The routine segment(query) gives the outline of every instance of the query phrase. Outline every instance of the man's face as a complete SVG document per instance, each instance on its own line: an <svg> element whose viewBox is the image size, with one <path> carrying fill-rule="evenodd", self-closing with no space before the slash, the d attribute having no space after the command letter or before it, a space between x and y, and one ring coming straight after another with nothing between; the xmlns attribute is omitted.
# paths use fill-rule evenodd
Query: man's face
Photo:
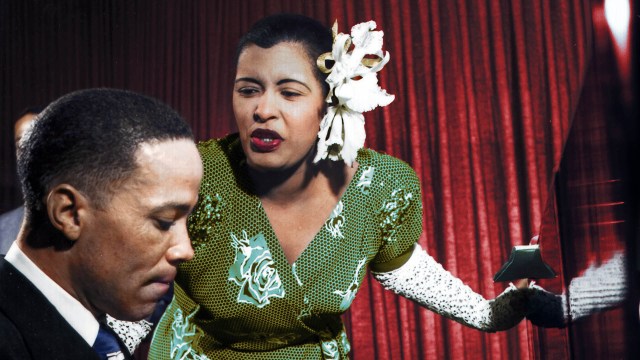
<svg viewBox="0 0 640 360"><path fill-rule="evenodd" d="M91 206L87 208L87 221L77 242L72 248L74 258L70 260L73 264L72 285L79 300L95 314L107 313L122 320L138 320L149 316L153 311L157 301L169 290L169 284L174 280L177 264L192 259L193 253L186 227L186 219L196 203L199 185L203 171L198 151L191 140L171 140L161 142L143 143L136 152L138 168L131 176L113 189L108 204L99 209Z"/></svg>

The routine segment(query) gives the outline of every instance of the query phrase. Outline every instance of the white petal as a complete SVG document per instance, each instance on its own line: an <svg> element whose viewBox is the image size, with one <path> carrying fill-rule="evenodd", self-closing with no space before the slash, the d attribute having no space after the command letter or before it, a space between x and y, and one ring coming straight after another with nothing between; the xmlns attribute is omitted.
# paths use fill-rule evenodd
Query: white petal
<svg viewBox="0 0 640 360"><path fill-rule="evenodd" d="M331 129L329 137L327 140L327 146L337 145L341 147L343 144L343 122L340 110L335 117L331 125Z"/></svg>
<svg viewBox="0 0 640 360"><path fill-rule="evenodd" d="M320 126L320 131L318 137L324 139L326 139L326 135L328 130L331 126L331 124L336 113L336 109L335 106L331 106L327 108L327 112L321 121ZM325 135L320 135L323 134Z"/></svg>
<svg viewBox="0 0 640 360"><path fill-rule="evenodd" d="M314 159L314 163L327 157L328 153L327 136L328 132L335 117L336 110L334 106L327 108L327 112L323 118L320 125L320 130L318 134L318 138L317 149L316 155Z"/></svg>
<svg viewBox="0 0 640 360"><path fill-rule="evenodd" d="M376 24L373 20L368 22L359 24L352 27L351 33L353 42L356 48L360 48L366 53L372 54L378 52L382 49L384 31L371 31L376 28Z"/></svg>
<svg viewBox="0 0 640 360"><path fill-rule="evenodd" d="M350 36L346 34L340 33L336 36L336 38L333 45L332 52L333 57L336 62L340 62L343 60L343 56L347 53L348 49L346 51L345 48L345 44L350 38Z"/></svg>
<svg viewBox="0 0 640 360"><path fill-rule="evenodd" d="M390 58L390 56L388 52L384 53L384 55L381 51L380 54L375 54L381 58L381 61L373 67L369 69L372 72L379 72L388 62Z"/></svg>
<svg viewBox="0 0 640 360"><path fill-rule="evenodd" d="M316 163L321 160L326 158L328 153L327 150L328 149L325 141L321 139L318 141L317 148L317 152L313 162Z"/></svg>
<svg viewBox="0 0 640 360"><path fill-rule="evenodd" d="M335 88L334 94L338 99L340 104L344 104L350 100L354 97L360 97L360 94L356 93L356 90L358 90L357 81L350 80L346 80L346 81Z"/></svg>
<svg viewBox="0 0 640 360"><path fill-rule="evenodd" d="M361 113L350 111L342 112L342 118L344 125L344 142L341 153L341 157L347 165L351 166L356 159L358 150L364 146L366 135L364 125L364 117Z"/></svg>
<svg viewBox="0 0 640 360"><path fill-rule="evenodd" d="M361 112L369 111L379 106L385 106L392 102L395 97L389 94L377 85L377 77L375 73L370 73L363 76L362 79L355 81L350 81L347 88L349 94L355 94L358 96L353 96L346 101L345 104L348 108L354 111Z"/></svg>

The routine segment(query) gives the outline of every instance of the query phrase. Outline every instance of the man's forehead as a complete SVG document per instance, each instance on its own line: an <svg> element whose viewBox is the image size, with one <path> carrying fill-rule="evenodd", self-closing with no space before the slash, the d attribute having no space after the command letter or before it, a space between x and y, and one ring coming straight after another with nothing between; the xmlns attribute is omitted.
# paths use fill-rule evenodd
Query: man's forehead
<svg viewBox="0 0 640 360"><path fill-rule="evenodd" d="M164 139L160 140L156 139L145 141L138 144L134 153L134 156L139 163L147 161L156 162L170 155L180 151L180 142L187 139Z"/></svg>
<svg viewBox="0 0 640 360"><path fill-rule="evenodd" d="M139 144L135 153L135 161L139 168L145 168L150 171L154 171L160 175L166 171L177 172L185 176L190 176L201 171L201 161L195 144L191 139L185 138L183 139L170 139L146 141Z"/></svg>

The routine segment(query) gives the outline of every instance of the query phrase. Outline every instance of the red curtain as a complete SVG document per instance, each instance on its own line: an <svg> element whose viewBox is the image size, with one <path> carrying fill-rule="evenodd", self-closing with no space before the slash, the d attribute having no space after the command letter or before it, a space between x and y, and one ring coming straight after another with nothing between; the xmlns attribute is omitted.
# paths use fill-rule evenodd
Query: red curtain
<svg viewBox="0 0 640 360"><path fill-rule="evenodd" d="M446 268L489 299L500 293L506 284L494 284L491 278L508 256L511 246L526 243L539 231L552 177L559 163L591 54L591 3L587 0L546 1L506 0L294 1L290 0L160 1L97 0L87 1L6 0L0 3L0 103L2 164L0 202L3 212L20 203L15 183L11 125L19 110L29 105L44 104L71 90L100 86L126 88L158 97L179 110L190 122L198 139L222 136L235 129L231 106L235 43L254 21L268 14L285 11L307 14L329 25L336 19L344 33L354 24L372 19L385 31L385 49L391 53L391 63L380 73L381 85L397 98L386 108L366 114L367 145L410 162L422 181L424 205L424 233L420 243ZM467 328L426 311L366 280L345 320L349 328L353 359L459 359L566 358L566 331L553 330L542 337L526 322L507 332L486 334ZM560 247L557 241L541 245L553 255L547 261L561 274L562 259L552 253ZM551 285L555 291L562 291L562 278Z"/></svg>

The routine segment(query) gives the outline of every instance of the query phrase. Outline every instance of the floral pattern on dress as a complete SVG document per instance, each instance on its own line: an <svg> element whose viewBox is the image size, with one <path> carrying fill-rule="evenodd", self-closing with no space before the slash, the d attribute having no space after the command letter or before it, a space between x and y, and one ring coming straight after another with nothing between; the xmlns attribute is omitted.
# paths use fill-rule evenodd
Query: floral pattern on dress
<svg viewBox="0 0 640 360"><path fill-rule="evenodd" d="M360 272L366 263L367 258L366 257L359 261L355 271L353 279L351 283L348 288L344 291L339 290L335 290L333 293L342 297L342 301L340 305L340 310L345 311L349 308L352 302L355 297L359 287L360 282L359 280Z"/></svg>
<svg viewBox="0 0 640 360"><path fill-rule="evenodd" d="M321 344L323 354L323 358L327 360L339 360L340 358L339 350L337 342L334 338L330 340L322 341Z"/></svg>
<svg viewBox="0 0 640 360"><path fill-rule="evenodd" d="M222 219L222 210L224 205L221 196L217 193L213 195L207 193L205 194L201 193L200 197L196 206L188 221L188 229L194 250L196 250L205 245L207 239L209 239L213 233L213 225ZM206 184L202 187L207 188Z"/></svg>
<svg viewBox="0 0 640 360"><path fill-rule="evenodd" d="M344 330L342 331L341 331L339 335L341 344L345 352L345 353L349 353L351 349L351 346L349 341L347 335Z"/></svg>
<svg viewBox="0 0 640 360"><path fill-rule="evenodd" d="M303 284L301 280L299 278L297 272L297 264L298 263L294 262L291 267L292 273L295 279L298 286L303 286Z"/></svg>
<svg viewBox="0 0 640 360"><path fill-rule="evenodd" d="M228 280L233 282L240 287L237 299L238 303L246 303L257 307L262 308L269 304L272 297L281 298L285 297L285 291L283 287L273 259L263 234L259 233L255 236L249 239L245 230L240 238L231 233L232 245L235 250L235 260L229 270L229 276Z"/></svg>
<svg viewBox="0 0 640 360"><path fill-rule="evenodd" d="M406 211L409 207L413 198L413 194L402 188L393 191L390 196L390 199L385 202L381 209L382 219L383 219L380 225L383 239L386 243L394 242L396 239L396 233L405 220Z"/></svg>
<svg viewBox="0 0 640 360"><path fill-rule="evenodd" d="M203 334L198 330L194 324L190 324L190 321L200 308L196 306L195 310L185 318L181 309L179 307L174 313L174 319L171 325L172 335L170 346L170 359L187 360L210 360L207 356L202 354L198 354L194 349L193 346L197 344L198 340Z"/></svg>
<svg viewBox="0 0 640 360"><path fill-rule="evenodd" d="M338 238L343 239L344 237L341 230L344 224L345 220L344 216L342 214L344 206L342 200L340 200L332 212L329 218L325 223L325 228L329 231L333 238Z"/></svg>
<svg viewBox="0 0 640 360"><path fill-rule="evenodd" d="M308 298L306 294L304 297L304 304L302 309L297 317L298 321L303 319L311 316L312 314L312 307Z"/></svg>
<svg viewBox="0 0 640 360"><path fill-rule="evenodd" d="M369 194L369 192L372 182L375 170L374 166L369 166L365 168L364 169L356 185L356 189L357 188L360 190L362 194L367 195Z"/></svg>

